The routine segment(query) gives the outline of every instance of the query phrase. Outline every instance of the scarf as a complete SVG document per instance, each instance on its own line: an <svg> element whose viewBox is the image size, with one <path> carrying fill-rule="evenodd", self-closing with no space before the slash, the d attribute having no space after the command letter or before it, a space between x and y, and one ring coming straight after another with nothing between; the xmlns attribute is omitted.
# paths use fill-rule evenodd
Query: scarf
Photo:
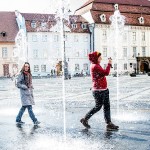
<svg viewBox="0 0 150 150"><path fill-rule="evenodd" d="M24 71L23 73L25 82L25 85L29 88L30 88L32 84L32 80L31 75L29 72Z"/></svg>

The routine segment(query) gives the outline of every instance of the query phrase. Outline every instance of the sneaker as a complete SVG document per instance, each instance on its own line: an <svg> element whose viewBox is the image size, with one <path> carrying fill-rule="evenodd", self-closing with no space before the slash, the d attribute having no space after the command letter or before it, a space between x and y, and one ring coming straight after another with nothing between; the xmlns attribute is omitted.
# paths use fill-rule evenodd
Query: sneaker
<svg viewBox="0 0 150 150"><path fill-rule="evenodd" d="M108 131L118 130L119 128L120 127L113 124L114 123L109 123L106 127Z"/></svg>
<svg viewBox="0 0 150 150"><path fill-rule="evenodd" d="M82 126L85 126L87 128L91 128L90 125L89 125L87 120L83 118L79 121L84 125Z"/></svg>
<svg viewBox="0 0 150 150"><path fill-rule="evenodd" d="M38 125L42 122L37 121L36 122L35 120L34 125Z"/></svg>
<svg viewBox="0 0 150 150"><path fill-rule="evenodd" d="M17 124L22 125L26 123L21 121L16 121Z"/></svg>

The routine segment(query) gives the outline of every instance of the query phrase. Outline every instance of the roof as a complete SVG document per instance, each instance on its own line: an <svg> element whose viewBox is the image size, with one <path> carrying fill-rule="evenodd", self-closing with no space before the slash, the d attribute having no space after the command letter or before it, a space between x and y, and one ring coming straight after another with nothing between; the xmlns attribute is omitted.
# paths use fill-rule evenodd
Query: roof
<svg viewBox="0 0 150 150"><path fill-rule="evenodd" d="M56 25L55 15L53 14L47 14L31 13L21 13L24 18L25 18L26 24L27 32L35 32L40 31L47 32L51 30L49 29ZM89 32L88 30L82 29L80 25L78 24L87 23L88 23L82 16L78 15L70 15L69 20L70 20L70 24L69 25L67 21L65 22L66 26L68 26L71 30L71 32L76 32L80 33ZM71 27L71 23L75 23L79 25L78 26L76 29L72 29ZM37 26L36 28L32 28L31 26L31 22L36 22L36 26ZM42 22L46 22L46 27L42 28L41 25Z"/></svg>
<svg viewBox="0 0 150 150"><path fill-rule="evenodd" d="M150 7L150 1L148 0L88 0L86 3L79 8L80 9L94 2L95 3L103 3L107 4L105 3L112 4L117 4L115 3L119 4L130 5L138 6L142 6L140 5Z"/></svg>
<svg viewBox="0 0 150 150"><path fill-rule="evenodd" d="M19 30L18 27L16 20L15 12L0 12L0 33L2 32L6 32L6 36L3 37L1 33L0 35L0 42L15 42L15 38Z"/></svg>
<svg viewBox="0 0 150 150"><path fill-rule="evenodd" d="M86 12L90 12L95 23L108 24L110 24L109 17L113 14L115 10L114 8L114 4L119 4L119 9L122 15L124 15L126 18L126 24L130 25L143 26L150 26L150 1L146 0L88 0L83 6L78 9L77 9L75 14L80 15L82 15L86 13ZM106 16L106 22L101 22L100 17L101 14L105 14ZM144 16L144 24L140 24L138 18L142 16L143 18Z"/></svg>

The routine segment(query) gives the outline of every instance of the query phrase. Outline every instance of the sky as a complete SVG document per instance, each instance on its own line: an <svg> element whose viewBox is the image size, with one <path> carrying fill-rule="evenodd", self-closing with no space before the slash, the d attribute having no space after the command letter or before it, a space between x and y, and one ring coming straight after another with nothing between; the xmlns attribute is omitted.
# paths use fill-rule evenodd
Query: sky
<svg viewBox="0 0 150 150"><path fill-rule="evenodd" d="M56 8L56 3L57 3L61 0L1 0L0 7L0 11L13 11L18 10L19 12L26 13L54 13ZM88 1L89 0L70 0L70 8L72 12L73 15L74 11L84 4L84 3Z"/></svg>

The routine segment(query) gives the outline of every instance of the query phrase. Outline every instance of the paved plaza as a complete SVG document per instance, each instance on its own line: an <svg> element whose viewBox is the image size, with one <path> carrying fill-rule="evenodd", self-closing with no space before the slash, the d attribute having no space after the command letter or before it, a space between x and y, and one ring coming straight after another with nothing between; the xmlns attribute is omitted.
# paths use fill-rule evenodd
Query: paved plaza
<svg viewBox="0 0 150 150"><path fill-rule="evenodd" d="M86 130L79 121L85 114L88 111L94 106L94 101L91 90L91 81L90 77L77 77L70 80L65 80L65 107L66 105L65 119L63 108L64 105L62 78L38 79L33 79L34 91L34 96L36 104L33 108L36 116L41 123L39 126L34 126L28 115L27 110L22 119L22 120L26 122L24 126L17 126L15 122L15 118L21 106L19 91L15 86L14 81L7 79L0 79L0 150L64 150L62 149L71 150L143 150L149 150L150 148L150 96L150 77L146 75L137 75L136 77L124 76L120 76L117 83L117 77L107 76L110 94L112 121L116 124L120 126L120 130L116 132L106 131L106 125L103 116L103 110L100 111L89 120L89 123L92 129ZM65 130L66 136L64 136L64 118L66 122Z"/></svg>

